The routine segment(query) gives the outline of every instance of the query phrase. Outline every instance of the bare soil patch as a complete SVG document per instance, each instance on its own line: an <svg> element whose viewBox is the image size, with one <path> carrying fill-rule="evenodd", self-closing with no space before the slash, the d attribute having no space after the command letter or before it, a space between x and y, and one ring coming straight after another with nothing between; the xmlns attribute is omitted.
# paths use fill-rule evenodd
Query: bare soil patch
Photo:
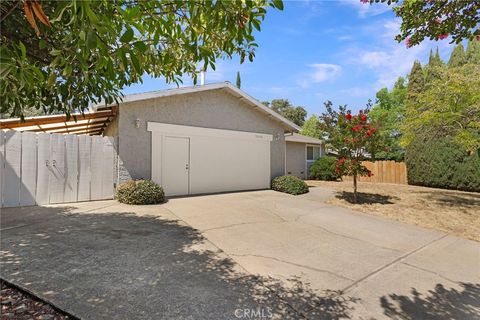
<svg viewBox="0 0 480 320"><path fill-rule="evenodd" d="M466 192L396 184L364 182L360 182L358 186L358 203L353 203L353 185L351 181L333 182L311 180L306 182L310 186L318 186L332 189L336 191L336 196L326 202L349 208L369 214L387 217L395 220L413 224L449 233L480 242L480 193Z"/></svg>

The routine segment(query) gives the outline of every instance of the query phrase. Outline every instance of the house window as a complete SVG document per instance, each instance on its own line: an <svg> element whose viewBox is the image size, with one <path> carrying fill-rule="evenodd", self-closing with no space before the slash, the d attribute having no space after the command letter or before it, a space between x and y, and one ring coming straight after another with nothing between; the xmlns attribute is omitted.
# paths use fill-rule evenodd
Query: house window
<svg viewBox="0 0 480 320"><path fill-rule="evenodd" d="M307 161L314 161L320 158L320 147L314 146L307 146Z"/></svg>

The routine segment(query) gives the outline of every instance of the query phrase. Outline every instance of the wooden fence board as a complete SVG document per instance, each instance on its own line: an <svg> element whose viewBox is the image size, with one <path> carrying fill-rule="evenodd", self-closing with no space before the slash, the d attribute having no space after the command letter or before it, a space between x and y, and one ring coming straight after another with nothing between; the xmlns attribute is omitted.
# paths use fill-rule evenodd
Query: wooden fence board
<svg viewBox="0 0 480 320"><path fill-rule="evenodd" d="M22 145L21 146L21 175L20 198L20 205L22 206L35 205L36 201L35 200L36 187L37 175L37 135L32 132L25 132L21 134Z"/></svg>
<svg viewBox="0 0 480 320"><path fill-rule="evenodd" d="M65 174L65 189L64 202L76 202L78 194L78 135L65 135Z"/></svg>
<svg viewBox="0 0 480 320"><path fill-rule="evenodd" d="M63 135L57 134L51 134L51 171L49 183L50 185L50 194L49 203L64 203L65 187L65 139Z"/></svg>
<svg viewBox="0 0 480 320"><path fill-rule="evenodd" d="M21 133L14 131L7 131L5 135L5 151L4 190L4 206L7 207L18 206L20 202L19 197L21 180L20 182L21 170Z"/></svg>
<svg viewBox="0 0 480 320"><path fill-rule="evenodd" d="M113 198L114 191L113 188L114 181L113 176L114 172L111 170L114 159L113 137L103 137L103 152L102 167L103 165L102 174L102 198Z"/></svg>
<svg viewBox="0 0 480 320"><path fill-rule="evenodd" d="M50 188L49 183L51 168L51 158L50 160L51 147L50 134L39 134L37 138L37 177L36 200L37 205L49 204L49 193Z"/></svg>
<svg viewBox="0 0 480 320"><path fill-rule="evenodd" d="M372 172L373 176L371 177L360 177L359 180L361 182L372 182L385 183L408 184L407 180L406 169L405 163L401 162L389 161L378 161L372 162L366 161L362 163ZM343 177L343 179L348 181L352 180L352 177Z"/></svg>
<svg viewBox="0 0 480 320"><path fill-rule="evenodd" d="M102 199L102 191L103 163L102 165L103 157L103 137L99 136L91 136L91 162L90 166L91 170L91 200L98 200Z"/></svg>
<svg viewBox="0 0 480 320"><path fill-rule="evenodd" d="M112 199L114 193L115 151L113 138L97 136L46 133L20 132L12 130L2 131L0 133L0 206L5 207L36 205L95 200Z"/></svg>
<svg viewBox="0 0 480 320"><path fill-rule="evenodd" d="M78 143L79 157L78 161L79 161L78 167L79 172L78 189L78 201L86 201L90 200L90 187L91 173L90 169L91 151L91 137L87 135L79 135L78 138Z"/></svg>

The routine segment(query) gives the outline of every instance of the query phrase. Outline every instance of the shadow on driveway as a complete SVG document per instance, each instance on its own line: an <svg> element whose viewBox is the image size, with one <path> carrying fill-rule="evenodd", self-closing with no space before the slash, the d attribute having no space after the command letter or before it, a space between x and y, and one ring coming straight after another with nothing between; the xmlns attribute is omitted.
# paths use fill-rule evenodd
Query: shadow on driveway
<svg viewBox="0 0 480 320"><path fill-rule="evenodd" d="M256 319L267 318L271 315L278 318L309 318L336 319L349 317L357 300L331 292L316 293L297 280L292 279L287 286L273 279L254 276L241 272L231 259L222 257L222 253L203 249L204 238L198 231L175 221L125 212L89 213L72 213L72 207L47 208L41 207L2 209L1 262L1 277L38 295L62 309L82 318L149 319L234 319L247 313Z"/></svg>
<svg viewBox="0 0 480 320"><path fill-rule="evenodd" d="M426 320L443 319L478 319L480 315L480 284L464 283L460 283L462 290L450 289L446 288L441 284L437 284L434 289L429 291L425 296L412 287L411 297L403 295L392 294L381 297L380 302L386 316L393 319L422 319Z"/></svg>

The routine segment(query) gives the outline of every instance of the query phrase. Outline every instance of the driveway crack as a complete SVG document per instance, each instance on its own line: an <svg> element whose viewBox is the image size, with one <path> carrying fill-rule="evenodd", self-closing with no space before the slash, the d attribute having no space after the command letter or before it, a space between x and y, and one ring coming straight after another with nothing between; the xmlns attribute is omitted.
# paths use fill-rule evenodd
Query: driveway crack
<svg viewBox="0 0 480 320"><path fill-rule="evenodd" d="M453 283L457 283L458 284L459 282L446 277L439 273L431 270L414 265L403 261L401 263L403 264L419 270L421 270L425 272L433 274L442 278L443 279Z"/></svg>
<svg viewBox="0 0 480 320"><path fill-rule="evenodd" d="M403 251L393 248L382 246L365 240L358 238L334 232L324 227L316 225L308 225L312 227L318 228L328 233L341 237L362 242L367 243L376 247L393 251L399 252L403 252ZM307 215L312 215L310 214L306 214L299 217L294 222L303 223L297 220Z"/></svg>
<svg viewBox="0 0 480 320"><path fill-rule="evenodd" d="M403 262L404 259L420 251L434 243L439 241L444 238L448 236L448 234L445 234L435 239L405 254L382 266L378 268L372 272L364 276L357 280L353 283L342 289L341 291L343 294L349 291L360 283L373 276L388 268L398 262Z"/></svg>
<svg viewBox="0 0 480 320"><path fill-rule="evenodd" d="M232 224L224 226L210 228L206 229L202 229L199 231L204 232L215 230L224 229L233 227L237 226L253 224L257 224L276 223L282 223L286 221L266 221L260 222L257 221L253 222L248 222Z"/></svg>
<svg viewBox="0 0 480 320"><path fill-rule="evenodd" d="M231 256L244 257L249 257L247 256L254 257L268 259L287 264L299 267L317 272L324 273L326 273L342 279L350 281L354 281L354 279L349 278L330 271L328 270L316 268L305 265L299 264L274 257L260 255L252 254L234 254L230 253L229 255Z"/></svg>

